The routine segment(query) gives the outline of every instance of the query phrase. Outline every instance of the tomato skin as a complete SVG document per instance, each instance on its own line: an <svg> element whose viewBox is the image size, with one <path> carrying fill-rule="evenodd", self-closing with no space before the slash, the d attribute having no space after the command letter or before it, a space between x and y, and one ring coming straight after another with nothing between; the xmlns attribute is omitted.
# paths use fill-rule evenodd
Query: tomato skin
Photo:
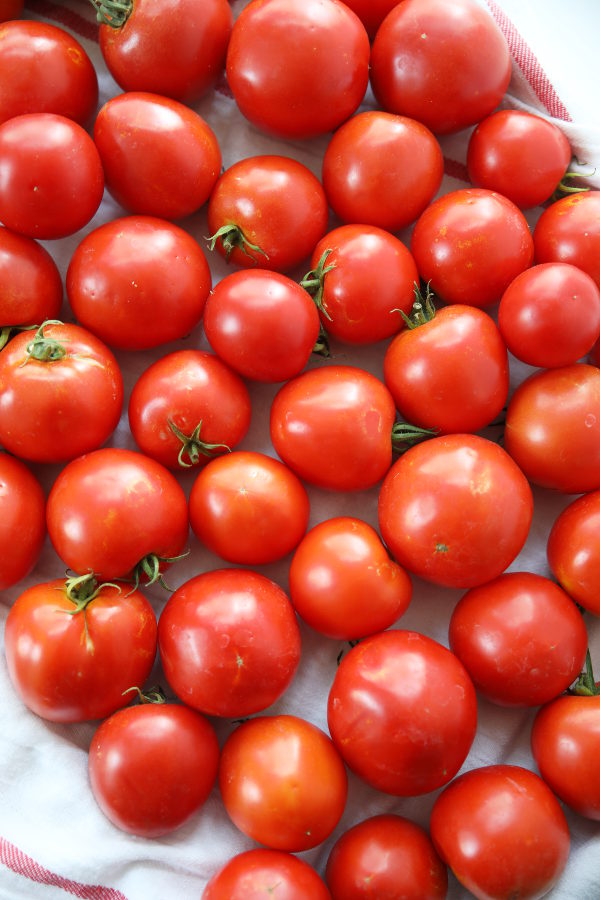
<svg viewBox="0 0 600 900"><path fill-rule="evenodd" d="M370 46L368 37L358 17L343 4L334 0L259 0L245 7L235 21L227 53L226 70L229 84L242 114L262 130L287 138L308 138L327 133L345 121L359 106L367 89Z"/></svg>
<svg viewBox="0 0 600 900"><path fill-rule="evenodd" d="M460 599L453 612L449 628L449 645L468 671L478 692L492 702L508 706L538 706L555 698L569 687L579 675L584 664L588 642L587 630L580 612L567 594L553 582L539 575L526 572L511 572L470 590Z"/></svg>
<svg viewBox="0 0 600 900"><path fill-rule="evenodd" d="M600 615L600 599L598 595L598 584L600 584L600 491L593 491L573 501L562 511L553 524L548 538L547 551L548 562L552 573L572 599L595 615Z"/></svg>
<svg viewBox="0 0 600 900"><path fill-rule="evenodd" d="M341 758L329 737L314 725L295 716L279 715L259 717L244 722L229 736L222 750L219 772L219 784L224 805L233 822L242 832L258 842L274 849L298 852L317 846L334 830L343 812L347 795L347 775Z"/></svg>
<svg viewBox="0 0 600 900"><path fill-rule="evenodd" d="M328 701L328 725L334 744L351 770L377 790L398 796L416 796L427 793L447 783L461 767L468 753L476 731L477 710L475 690L469 676L458 658L436 641L416 632L392 630L369 637L351 649L341 660L330 691Z"/></svg>
<svg viewBox="0 0 600 900"><path fill-rule="evenodd" d="M455 0L450 7L445 0L405 0L392 10L381 25L374 40L371 57L371 83L376 99L384 109L416 119L437 134L455 132L479 121L495 109L507 89L511 71L511 58L506 40L490 15L473 0Z"/></svg>
<svg viewBox="0 0 600 900"><path fill-rule="evenodd" d="M437 193L443 177L443 158L441 149L433 134L422 124L416 120L377 110L359 113L348 120L334 134L325 152L323 160L323 183L328 200L335 213L343 222L367 224L395 232L415 221Z"/></svg>
<svg viewBox="0 0 600 900"><path fill-rule="evenodd" d="M392 466L382 485L379 497L379 524L383 540L399 563L411 572L428 581L450 587L470 588L491 580L502 573L522 549L530 529L533 507L532 493L526 478L504 450L495 443L474 435L457 434L434 438L410 449Z"/></svg>
<svg viewBox="0 0 600 900"><path fill-rule="evenodd" d="M549 206L539 218L533 233L536 263L557 262L569 263L579 268L592 277L596 284L600 289L600 191L592 191L570 195Z"/></svg>
<svg viewBox="0 0 600 900"><path fill-rule="evenodd" d="M386 16L401 0L346 0L346 5L358 15L366 29L370 39L373 40L378 29L381 23Z"/></svg>
<svg viewBox="0 0 600 900"><path fill-rule="evenodd" d="M220 569L200 574L181 585L168 601L159 619L159 650L166 678L174 691L186 704L208 715L237 718L253 714L271 705L288 687L298 666L301 648L299 628L288 597L277 584L259 573L244 569Z"/></svg>
<svg viewBox="0 0 600 900"><path fill-rule="evenodd" d="M446 867L439 858L426 832L420 827L406 818L391 814L375 816L360 822L341 835L333 847L327 860L326 879L334 900L360 900L364 898L402 898L406 900L442 900L446 897L448 882Z"/></svg>
<svg viewBox="0 0 600 900"><path fill-rule="evenodd" d="M1 326L40 324L47 319L56 319L61 309L63 298L63 287L61 277L55 262L45 248L32 239L2 227L0 231L0 282L2 289L0 296L0 320Z"/></svg>
<svg viewBox="0 0 600 900"><path fill-rule="evenodd" d="M75 605L67 596L64 580L58 579L30 587L18 597L8 613L5 631L6 660L11 681L26 706L39 717L56 722L78 722L103 718L130 702L129 694L122 695L130 687L144 683L154 664L157 642L157 623L151 606L140 591L124 591L110 585L105 585L83 611L74 614Z"/></svg>
<svg viewBox="0 0 600 900"><path fill-rule="evenodd" d="M119 710L102 723L93 735L89 753L89 777L93 794L102 811L114 825L129 833L148 838L159 837L180 827L204 804L216 780L219 756L219 746L214 729L207 719L184 706L150 703Z"/></svg>
<svg viewBox="0 0 600 900"><path fill-rule="evenodd" d="M357 639L388 628L407 610L411 599L412 587L410 579L403 569L390 559L376 531L360 519L345 517L337 517L321 522L310 530L297 547L290 566L289 583L291 600L298 613L312 628L333 639Z"/></svg>
<svg viewBox="0 0 600 900"><path fill-rule="evenodd" d="M278 900L331 900L331 895L316 871L301 859L286 852L259 848L241 853L233 857L212 877L206 886L202 895L202 900L260 900L273 894L273 889L277 891Z"/></svg>
<svg viewBox="0 0 600 900"><path fill-rule="evenodd" d="M460 882L479 900L513 896L529 900L536 900L547 893L563 871L569 854L570 840L567 822L558 801L540 778L532 772L518 766L498 765L471 770L453 781L436 800L431 814L430 827L433 843L441 857L450 867Z"/></svg>
<svg viewBox="0 0 600 900"><path fill-rule="evenodd" d="M44 492L37 479L21 461L3 452L0 455L0 590L4 590L26 577L35 564L40 554L46 533L45 514L46 500Z"/></svg>

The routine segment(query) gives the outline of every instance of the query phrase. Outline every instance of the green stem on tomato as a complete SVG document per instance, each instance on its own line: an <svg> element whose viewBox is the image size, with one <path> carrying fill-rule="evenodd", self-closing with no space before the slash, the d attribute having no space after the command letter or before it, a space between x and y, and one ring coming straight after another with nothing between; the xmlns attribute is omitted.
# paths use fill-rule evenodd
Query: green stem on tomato
<svg viewBox="0 0 600 900"><path fill-rule="evenodd" d="M101 24L107 25L116 29L123 26L132 12L133 8L133 0L89 0L96 11L97 21Z"/></svg>
<svg viewBox="0 0 600 900"><path fill-rule="evenodd" d="M202 424L202 419L198 424L190 435L187 435L178 428L172 420L168 420L168 425L172 432L182 445L178 455L178 463L183 467L192 467L198 464L201 455L208 457L216 456L219 450L223 450L227 452L231 452L231 448L227 445L222 443L209 443L201 440L200 435ZM184 460L185 455L189 457L190 463Z"/></svg>
<svg viewBox="0 0 600 900"><path fill-rule="evenodd" d="M51 362L61 360L67 355L67 351L63 344L55 339L47 337L43 333L45 328L49 325L62 325L63 323L59 320L46 320L37 329L33 339L26 347L27 356L21 365L24 365L32 359L40 362Z"/></svg>
<svg viewBox="0 0 600 900"><path fill-rule="evenodd" d="M326 249L320 258L315 268L306 273L300 282L300 286L304 288L311 296L317 308L329 321L333 319L323 304L324 284L326 274L335 268L335 264L326 265L327 258L333 251L330 249Z"/></svg>
<svg viewBox="0 0 600 900"><path fill-rule="evenodd" d="M586 656L586 667L579 677L575 684L568 692L578 696L596 696L600 695L600 687L595 683L590 651L588 648Z"/></svg>
<svg viewBox="0 0 600 900"><path fill-rule="evenodd" d="M436 309L433 301L434 295L430 288L430 281L426 284L424 297L418 284L415 281L414 286L415 301L408 317L402 310L392 310L392 312L400 312L401 315L407 328L413 329L425 324L433 319L436 313Z"/></svg>
<svg viewBox="0 0 600 900"><path fill-rule="evenodd" d="M242 230L238 225L231 223L222 226L212 235L207 238L209 242L208 247L213 252L219 239L225 252L225 258L228 261L234 249L238 249L256 263L257 265L258 261L256 257L250 250L256 254L260 254L268 260L268 255L260 246L253 244L247 239Z"/></svg>
<svg viewBox="0 0 600 900"><path fill-rule="evenodd" d="M418 427L409 423L401 422L395 422L391 434L392 448L396 453L402 453L416 444L434 437L439 433L436 430Z"/></svg>

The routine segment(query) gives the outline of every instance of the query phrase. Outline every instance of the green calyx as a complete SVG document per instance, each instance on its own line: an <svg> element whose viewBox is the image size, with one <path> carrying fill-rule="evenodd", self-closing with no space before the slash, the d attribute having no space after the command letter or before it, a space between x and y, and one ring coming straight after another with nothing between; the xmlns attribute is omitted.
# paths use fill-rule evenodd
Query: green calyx
<svg viewBox="0 0 600 900"><path fill-rule="evenodd" d="M550 199L553 202L572 194L587 192L590 190L590 187L585 185L580 186L572 183L578 179L591 178L596 172L595 167L591 172L587 173L568 171L564 174L560 182L557 186Z"/></svg>
<svg viewBox="0 0 600 900"><path fill-rule="evenodd" d="M132 590L128 593L132 593L137 590L142 582L150 586L157 583L164 589L168 591L172 590L164 580L161 570L161 564L171 564L188 556L190 551L189 550L184 553L173 557L164 557L154 553L146 554L135 567L133 571L133 585Z"/></svg>
<svg viewBox="0 0 600 900"><path fill-rule="evenodd" d="M317 308L328 320L332 320L331 316L325 308L323 304L323 300L325 276L335 267L335 264L326 265L327 259L332 252L332 249L326 249L320 258L315 269L310 270L300 281L300 286L304 288L311 296Z"/></svg>
<svg viewBox="0 0 600 900"><path fill-rule="evenodd" d="M569 693L578 696L596 696L600 695L600 687L595 683L590 651L589 648L586 655L586 667L577 680L573 687L569 689Z"/></svg>
<svg viewBox="0 0 600 900"><path fill-rule="evenodd" d="M413 329L425 324L433 319L436 313L436 309L433 301L434 295L430 288L430 283L428 282L425 289L425 298L417 283L415 281L414 286L415 301L408 317L402 310L393 310L393 312L399 311L407 328Z"/></svg>
<svg viewBox="0 0 600 900"><path fill-rule="evenodd" d="M133 0L89 0L96 11L97 21L101 24L107 25L116 29L122 27L129 17L133 9Z"/></svg>
<svg viewBox="0 0 600 900"><path fill-rule="evenodd" d="M62 359L68 354L65 346L58 341L44 335L44 329L49 325L62 325L63 323L59 320L47 320L39 326L35 332L33 340L26 347L26 358L21 365L25 365L31 360L35 360L41 362L54 362Z"/></svg>
<svg viewBox="0 0 600 900"><path fill-rule="evenodd" d="M137 692L137 701L140 705L149 704L166 704L166 696L160 685L156 685L143 692L138 686L132 686L121 693L124 697L127 693Z"/></svg>
<svg viewBox="0 0 600 900"><path fill-rule="evenodd" d="M219 455L219 452L231 452L231 448L227 445L222 443L211 443L201 440L200 435L202 424L202 419L198 424L190 435L187 435L178 428L172 420L168 420L168 425L172 432L182 445L178 455L178 461L180 466L185 467L192 467L198 464L201 456L212 457ZM184 459L186 455L188 458L189 462Z"/></svg>
<svg viewBox="0 0 600 900"><path fill-rule="evenodd" d="M120 594L121 588L112 582L99 583L93 573L89 573L79 576L68 576L62 589L67 598L75 607L71 610L66 610L68 615L73 615L83 614L83 619L85 640L87 652L94 653L94 645L89 633L87 617L87 607L105 588L110 587L115 588Z"/></svg>
<svg viewBox="0 0 600 900"><path fill-rule="evenodd" d="M257 264L259 260L257 259L256 254L262 255L267 260L269 259L268 255L262 248L257 245L253 244L247 239L242 230L238 225L231 223L222 226L212 235L207 238L209 249L213 252L219 239L224 251L227 262L234 249L238 249Z"/></svg>
<svg viewBox="0 0 600 900"><path fill-rule="evenodd" d="M404 422L396 422L393 426L391 434L392 448L394 451L401 454L416 444L436 436L438 432L436 430L423 428Z"/></svg>
<svg viewBox="0 0 600 900"><path fill-rule="evenodd" d="M320 324L318 337L312 351L313 354L318 355L324 358L330 358L331 356L329 341L329 337L322 324Z"/></svg>

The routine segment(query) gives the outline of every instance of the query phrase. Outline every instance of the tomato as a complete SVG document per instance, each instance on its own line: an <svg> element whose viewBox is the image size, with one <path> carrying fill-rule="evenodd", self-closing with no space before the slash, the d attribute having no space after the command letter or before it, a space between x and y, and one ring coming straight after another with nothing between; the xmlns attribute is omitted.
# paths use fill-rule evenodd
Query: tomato
<svg viewBox="0 0 600 900"><path fill-rule="evenodd" d="M538 206L550 198L561 181L571 161L572 153L568 139L558 127L548 120L522 110L506 109L496 112L479 122L469 141L467 159L467 166L471 182L476 186L495 191L505 196L522 209Z"/></svg>
<svg viewBox="0 0 600 900"><path fill-rule="evenodd" d="M398 815L378 815L360 822L342 834L333 847L327 860L326 879L334 900L361 900L365 898L402 898L406 900L442 900L446 897L448 881L446 868L439 858L426 832L413 822Z"/></svg>
<svg viewBox="0 0 600 900"><path fill-rule="evenodd" d="M451 617L449 629L449 646L460 659L469 673L479 693L495 703L511 706L538 706L556 697L568 688L578 676L585 661L588 640L586 628L578 608L557 584L539 575L526 572L510 572L469 591L460 599Z"/></svg>
<svg viewBox="0 0 600 900"><path fill-rule="evenodd" d="M49 494L47 506L47 524L50 537L58 555L73 572L81 575L92 572L106 581L133 575L140 580L144 576L154 583L167 563L182 553L186 545L189 529L186 496L172 474L158 463L138 453L119 448L106 448L89 453L70 462L59 474Z"/></svg>
<svg viewBox="0 0 600 900"><path fill-rule="evenodd" d="M306 291L285 275L263 269L251 269L230 274L217 283L207 300L203 323L206 336L211 346L220 358L244 378L266 382L286 381L299 373L307 363L319 335L319 316L315 305Z"/></svg>
<svg viewBox="0 0 600 900"><path fill-rule="evenodd" d="M591 192L572 194L554 203L545 210L538 220L533 233L535 252L536 263L555 262L569 263L581 269L593 278L597 286L600 287L600 190Z"/></svg>
<svg viewBox="0 0 600 900"><path fill-rule="evenodd" d="M119 422L123 400L123 379L117 361L111 351L93 335L77 325L52 321L42 324L37 331L22 331L13 338L0 354L0 441L5 449L25 459L41 462L66 461L98 448L109 438Z"/></svg>
<svg viewBox="0 0 600 900"><path fill-rule="evenodd" d="M331 638L352 640L383 630L393 624L407 610L412 594L412 585L409 577L402 568L390 559L376 531L364 521L349 517L338 517L323 521L310 530L297 547L292 560L289 573L290 596L295 609L311 627Z"/></svg>
<svg viewBox="0 0 600 900"><path fill-rule="evenodd" d="M456 0L450 5L444 0L404 0L391 11L379 28L373 44L371 59L371 84L377 100L384 109L416 119L436 133L454 132L478 122L496 108L508 87L511 71L511 57L505 38L488 12L474 0Z"/></svg>
<svg viewBox="0 0 600 900"><path fill-rule="evenodd" d="M412 255L402 242L385 230L370 225L346 225L332 230L317 243L311 256L311 271L304 277L302 284L312 295L320 310L321 322L329 335L345 342L356 344L373 343L390 337L404 326L400 311L409 313L414 299L414 286L419 277Z"/></svg>
<svg viewBox="0 0 600 900"><path fill-rule="evenodd" d="M412 234L411 249L421 276L446 303L460 303L484 308L497 302L514 278L530 266L533 260L533 242L526 219L515 205L499 194L482 189L473 188L451 192L434 201L418 219Z"/></svg>
<svg viewBox="0 0 600 900"><path fill-rule="evenodd" d="M441 434L456 432L476 432L494 420L506 403L509 387L509 368L506 348L494 320L480 309L457 304L436 311L431 303L421 299L412 320L413 327L404 329L389 345L384 358L384 380L402 417L414 425L432 429Z"/></svg>
<svg viewBox="0 0 600 900"><path fill-rule="evenodd" d="M1 451L0 456L0 590L4 590L26 577L36 563L42 549L46 533L45 516L46 498L41 486L36 478L21 461Z"/></svg>
<svg viewBox="0 0 600 900"><path fill-rule="evenodd" d="M318 486L335 490L364 490L373 486L384 476L391 464L392 448L391 437L395 414L393 398L383 383L366 371L352 366L332 365L305 372L282 387L273 400L270 416L271 439L276 452L285 463L303 479Z"/></svg>
<svg viewBox="0 0 600 900"><path fill-rule="evenodd" d="M210 880L206 886L202 895L202 900L260 900L276 893L278 900L331 900L331 896L320 877L307 863L291 854L281 851L258 848L241 853L229 860Z"/></svg>
<svg viewBox="0 0 600 900"><path fill-rule="evenodd" d="M384 18L400 0L345 0L347 6L357 14L363 23L371 40L375 37L376 32Z"/></svg>
<svg viewBox="0 0 600 900"><path fill-rule="evenodd" d="M89 222L98 209L103 196L104 180L101 161L93 141L80 125L62 116L49 113L35 113L16 117L0 125L0 169L2 173L2 190L0 194L0 220L9 228L30 237L41 239L59 239L76 232Z"/></svg>
<svg viewBox="0 0 600 900"><path fill-rule="evenodd" d="M226 50L234 18L227 0L163 0L158 16L154 0L133 0L128 11L123 3L104 0L102 5L107 12L100 27L99 38L101 52L110 74L124 91L148 91L179 100L189 102L206 93L224 68Z"/></svg>
<svg viewBox="0 0 600 900"><path fill-rule="evenodd" d="M157 642L156 618L148 600L138 591L125 591L109 583L98 587L92 582L73 592L65 581L60 579L32 586L19 596L8 613L5 631L6 662L13 686L27 707L38 716L54 722L78 722L103 718L127 704L131 697L123 692L147 679L154 664Z"/></svg>
<svg viewBox="0 0 600 900"><path fill-rule="evenodd" d="M463 665L450 651L430 638L412 631L391 630L367 638L349 651L339 665L328 697L328 724L333 741L349 768L377 790L400 796L417 796L436 789L450 781L462 765L468 753L476 731L477 710L475 690Z"/></svg>
<svg viewBox="0 0 600 900"><path fill-rule="evenodd" d="M242 114L262 130L287 138L309 138L331 131L347 119L362 102L367 86L370 46L364 27L356 15L338 0L259 0L244 7L234 25L227 53L226 68L228 82Z"/></svg>
<svg viewBox="0 0 600 900"><path fill-rule="evenodd" d="M12 326L16 326L40 324L47 319L56 319L61 309L63 297L63 287L61 277L55 262L43 246L29 238L4 228L0 228L0 281L2 288L0 295L0 347L4 345Z"/></svg>
<svg viewBox="0 0 600 900"><path fill-rule="evenodd" d="M149 349L186 336L200 321L211 286L211 276L207 261L198 243L184 230L164 220L141 216L131 216L113 220L93 230L78 245L69 264L66 281L67 293L73 311L79 322L111 346L129 350Z"/></svg>
<svg viewBox="0 0 600 900"><path fill-rule="evenodd" d="M286 594L277 584L259 573L243 569L220 569L199 575L181 585L169 599L159 619L159 651L165 675L174 692L188 705L206 714L236 718L250 715L271 705L291 684L300 659L300 635L293 609Z"/></svg>
<svg viewBox="0 0 600 900"><path fill-rule="evenodd" d="M520 552L528 535L532 517L533 503L531 490L525 477L505 451L495 443L478 436L458 434L438 437L411 448L391 468L382 485L379 496L379 523L383 539L398 562L410 571L430 582L450 587L473 587L499 576Z"/></svg>
<svg viewBox="0 0 600 900"><path fill-rule="evenodd" d="M250 719L238 727L228 738L223 746L219 771L219 784L223 801L228 814L239 829L254 840L273 849L299 852L317 846L331 834L343 813L347 795L347 775L342 761L331 740L316 726L296 716L278 715Z"/></svg>
<svg viewBox="0 0 600 900"><path fill-rule="evenodd" d="M24 4L24 0L0 0L0 21L4 21L15 18L19 18L22 13Z"/></svg>
<svg viewBox="0 0 600 900"><path fill-rule="evenodd" d="M215 455L226 452L236 446L248 432L251 416L251 403L247 388L242 380L217 357L207 352L192 349L176 351L160 358L141 374L131 392L128 411L131 432L142 452L171 469L203 465Z"/></svg>
<svg viewBox="0 0 600 900"><path fill-rule="evenodd" d="M211 249L215 248L229 261L246 268L256 266L285 273L309 257L317 241L325 234L328 220L328 204L322 185L308 168L294 159L282 156L264 155L245 158L235 163L222 174L211 194L208 207L208 227L212 236Z"/></svg>
<svg viewBox="0 0 600 900"><path fill-rule="evenodd" d="M100 808L113 824L127 832L146 838L159 837L179 827L198 811L207 799L216 780L219 756L219 747L214 729L207 719L184 706L159 703L146 703L118 711L100 725L92 738L89 754L89 777L93 794Z"/></svg>
<svg viewBox="0 0 600 900"><path fill-rule="evenodd" d="M600 598L597 587L600 583L600 491L594 491L573 501L562 511L553 524L548 538L547 551L548 562L553 574L568 594L579 604L596 615L600 615Z"/></svg>
<svg viewBox="0 0 600 900"><path fill-rule="evenodd" d="M325 152L323 160L323 183L328 200L334 212L343 222L368 224L380 227L391 232L399 230L417 219L439 190L443 174L443 158L441 149L433 134L421 123L412 119L377 110L360 113L347 121L334 134Z"/></svg>
<svg viewBox="0 0 600 900"><path fill-rule="evenodd" d="M600 370L584 363L570 366L536 372L520 384L512 396L507 409L504 439L506 449L530 481L541 486L567 493L582 493L600 488Z"/></svg>
<svg viewBox="0 0 600 900"><path fill-rule="evenodd" d="M449 785L436 800L431 815L430 827L433 843L441 857L451 868L458 879L479 900L504 897L518 897L524 900L536 900L546 894L562 873L569 855L570 839L566 819L558 802L550 790L537 775L519 766L500 765L479 768L465 773Z"/></svg>
<svg viewBox="0 0 600 900"><path fill-rule="evenodd" d="M600 335L600 292L591 277L577 267L564 263L547 263L535 266L522 273L511 283L502 296L498 313L499 327L509 350L519 359L533 366L551 368L574 364L589 352Z"/></svg>
<svg viewBox="0 0 600 900"><path fill-rule="evenodd" d="M240 450L209 462L196 478L189 497L190 524L195 534L210 550L229 562L246 565L259 565L273 562L284 557L296 547L306 531L310 510L309 500L305 488L295 474L280 462L261 453Z"/></svg>

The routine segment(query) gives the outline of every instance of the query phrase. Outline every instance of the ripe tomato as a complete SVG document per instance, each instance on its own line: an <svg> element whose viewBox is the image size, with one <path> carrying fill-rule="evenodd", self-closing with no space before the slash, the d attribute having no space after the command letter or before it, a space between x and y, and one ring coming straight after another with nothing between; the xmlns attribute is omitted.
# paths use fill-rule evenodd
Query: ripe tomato
<svg viewBox="0 0 600 900"><path fill-rule="evenodd" d="M469 141L467 159L469 177L473 185L495 191L505 196L522 209L538 206L550 198L566 172L572 157L569 141L560 129L550 121L522 110L508 109L496 112L479 122Z"/></svg>
<svg viewBox="0 0 600 900"><path fill-rule="evenodd" d="M200 472L192 488L189 499L190 524L197 537L212 551L229 562L254 566L273 562L284 557L296 547L306 531L310 510L309 500L305 488L295 474L280 462L261 453L239 451L213 460Z"/></svg>
<svg viewBox="0 0 600 900"><path fill-rule="evenodd" d="M146 838L159 837L179 827L198 811L208 797L216 780L219 756L219 747L215 731L206 718L184 706L159 703L146 703L120 710L104 721L93 735L89 753L89 777L93 794L100 808L113 824L127 832Z"/></svg>
<svg viewBox="0 0 600 900"><path fill-rule="evenodd" d="M282 272L290 270L307 258L326 230L328 219L328 204L322 185L309 169L294 159L282 156L266 155L246 158L235 163L222 174L211 194L208 207L208 227L212 236L211 249L216 248L227 260L246 268L258 265L262 268Z"/></svg>
<svg viewBox="0 0 600 900"><path fill-rule="evenodd" d="M593 278L597 286L600 287L600 190L573 194L550 205L539 218L533 233L535 252L536 263L555 262L569 263L581 269Z"/></svg>
<svg viewBox="0 0 600 900"><path fill-rule="evenodd" d="M371 41L375 36L376 32L386 15L390 12L392 8L398 4L399 0L345 0L347 6L357 14L363 23Z"/></svg>
<svg viewBox="0 0 600 900"><path fill-rule="evenodd" d="M66 282L68 299L79 322L111 346L129 350L149 349L186 336L200 321L211 286L211 274L205 257L198 243L184 230L166 221L151 217L132 216L116 219L93 230L77 246L68 268Z"/></svg>
<svg viewBox="0 0 600 900"><path fill-rule="evenodd" d="M298 613L312 628L334 639L356 639L384 630L394 623L407 610L412 594L412 585L409 577L402 568L390 559L376 531L367 523L355 518L337 517L320 523L310 530L297 547L289 570L289 583L291 600Z"/></svg>
<svg viewBox="0 0 600 900"><path fill-rule="evenodd" d="M138 453L119 448L106 448L87 454L72 461L59 474L49 494L47 506L47 524L50 537L58 555L72 571L78 574L93 573L106 581L133 575L141 580L157 581L166 564L183 551L187 542L189 528L187 504L184 492L171 473L158 463Z"/></svg>
<svg viewBox="0 0 600 900"><path fill-rule="evenodd" d="M442 900L446 898L448 882L446 867L439 858L425 830L409 820L398 815L378 815L360 822L342 834L333 847L327 860L326 879L334 900L362 900L368 898L401 898L405 900Z"/></svg>
<svg viewBox="0 0 600 900"><path fill-rule="evenodd" d="M331 896L320 877L307 863L291 854L281 851L258 848L241 853L229 860L210 880L206 886L202 895L202 900L263 900L267 896L276 893L278 900L331 900Z"/></svg>
<svg viewBox="0 0 600 900"><path fill-rule="evenodd" d="M416 220L438 191L443 175L443 158L441 149L433 134L421 123L412 119L377 110L360 113L347 121L335 132L325 152L323 160L323 183L328 200L334 212L343 222L369 224L394 232Z"/></svg>
<svg viewBox="0 0 600 900"><path fill-rule="evenodd" d="M77 722L103 718L129 703L130 697L124 691L145 681L151 672L155 660L157 641L157 623L151 605L139 591L124 591L108 583L97 588L95 582L88 582L78 592L61 579L31 586L18 597L8 614L5 632L6 660L11 681L26 706L39 717L55 722Z"/></svg>
<svg viewBox="0 0 600 900"><path fill-rule="evenodd" d="M441 857L450 867L460 882L477 898L519 897L523 900L536 900L547 893L563 871L569 854L570 840L568 826L562 809L551 791L536 774L519 766L499 765L479 768L465 773L450 784L436 800L431 814L430 827L433 843Z"/></svg>
<svg viewBox="0 0 600 900"><path fill-rule="evenodd" d="M584 363L570 366L536 372L519 385L508 404L504 437L506 450L531 482L566 493L582 493L600 488L600 370Z"/></svg>
<svg viewBox="0 0 600 900"><path fill-rule="evenodd" d="M434 201L418 219L412 234L411 249L421 276L446 303L461 303L484 308L497 302L514 278L531 265L533 258L533 242L526 219L517 207L501 195L482 189L473 188L451 192Z"/></svg>
<svg viewBox="0 0 600 900"><path fill-rule="evenodd" d="M432 439L410 449L392 466L382 485L379 497L379 521L382 538L401 565L428 581L450 587L474 587L500 575L520 552L529 532L533 508L532 493L525 476L502 448L493 442L474 435L449 435Z"/></svg>
<svg viewBox="0 0 600 900"><path fill-rule="evenodd" d="M600 615L600 599L598 588L600 581L600 491L594 491L573 501L562 511L553 524L548 540L547 549L548 562L553 574L565 590L575 601L595 615Z"/></svg>
<svg viewBox="0 0 600 900"><path fill-rule="evenodd" d="M359 106L367 88L370 47L368 37L358 17L339 0L260 0L245 7L235 22L227 53L226 67L228 82L242 114L259 128L286 138L307 138L327 133L345 121Z"/></svg>
<svg viewBox="0 0 600 900"><path fill-rule="evenodd" d="M405 0L396 5L379 28L373 45L371 59L371 83L378 102L384 109L416 119L436 133L454 132L480 121L497 107L508 86L511 72L511 57L505 38L488 12L474 0L456 0L450 5L444 0Z"/></svg>
<svg viewBox="0 0 600 900"><path fill-rule="evenodd" d="M238 727L227 739L222 751L219 773L219 783L225 808L235 825L252 839L273 849L299 852L317 846L331 834L343 813L347 795L347 777L343 762L330 739L319 728L300 718L288 715L252 718Z"/></svg>
<svg viewBox="0 0 600 900"><path fill-rule="evenodd" d="M4 228L0 228L0 283L2 287L0 294L0 348L5 344L12 326L26 326L38 324L48 319L56 319L62 306L63 288L61 277L55 262L47 251L39 244L33 240Z"/></svg>
<svg viewBox="0 0 600 900"><path fill-rule="evenodd" d="M142 452L171 469L203 465L216 454L227 452L239 443L248 431L251 415L251 402L245 383L216 356L207 352L192 349L176 351L160 358L143 372L131 391L128 413L131 432Z"/></svg>
<svg viewBox="0 0 600 900"><path fill-rule="evenodd" d="M56 462L69 460L100 447L110 436L119 422L123 400L123 380L117 361L111 351L92 334L76 325L52 321L42 324L36 332L22 331L13 338L0 354L0 393L1 397L0 440L4 448L22 458L39 462Z"/></svg>
<svg viewBox="0 0 600 900"><path fill-rule="evenodd" d="M4 590L20 581L31 571L40 554L46 533L45 516L46 499L41 486L35 477L21 461L1 451L0 456L0 590Z"/></svg>
<svg viewBox="0 0 600 900"><path fill-rule="evenodd" d="M62 116L49 113L38 113L18 116L0 125L0 168L2 172L2 190L0 194L0 220L9 228L30 237L42 239L56 239L65 237L77 231L89 222L98 209L103 195L104 181L101 161L93 141L80 125Z"/></svg>
<svg viewBox="0 0 600 900"><path fill-rule="evenodd" d="M367 638L349 651L340 663L329 694L328 705L328 724L333 741L349 768L377 790L400 796L416 796L436 789L450 781L462 765L468 753L476 731L477 710L475 690L463 665L450 651L430 638L416 632L391 630Z"/></svg>

